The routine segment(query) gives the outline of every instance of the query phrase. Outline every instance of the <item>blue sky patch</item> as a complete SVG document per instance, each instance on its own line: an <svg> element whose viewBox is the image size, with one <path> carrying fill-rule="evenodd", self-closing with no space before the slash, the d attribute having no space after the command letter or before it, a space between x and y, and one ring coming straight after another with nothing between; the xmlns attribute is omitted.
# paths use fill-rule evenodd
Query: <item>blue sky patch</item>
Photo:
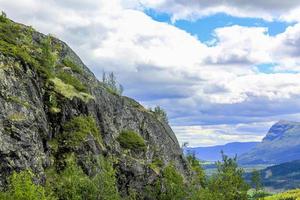
<svg viewBox="0 0 300 200"><path fill-rule="evenodd" d="M262 19L256 18L246 18L234 17L223 13L219 13L214 15L202 18L195 21L183 20L177 20L174 25L179 28L186 31L191 34L197 36L201 42L206 42L210 41L214 38L213 31L217 28L225 27L235 25L250 27L268 27L268 34L272 36L276 35L285 31L287 27L293 25L293 23L289 23L281 21L266 21ZM152 9L148 9L144 12L155 20L161 22L171 23L171 15L164 13L159 13Z"/></svg>

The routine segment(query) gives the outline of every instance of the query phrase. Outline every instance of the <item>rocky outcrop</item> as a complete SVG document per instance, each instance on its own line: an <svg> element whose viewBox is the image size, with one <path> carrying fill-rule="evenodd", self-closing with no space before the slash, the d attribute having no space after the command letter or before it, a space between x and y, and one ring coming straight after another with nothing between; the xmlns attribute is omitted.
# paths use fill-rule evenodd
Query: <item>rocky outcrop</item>
<svg viewBox="0 0 300 200"><path fill-rule="evenodd" d="M300 159L300 143L299 139L300 135L300 123L298 122L283 121L279 121L272 126L265 137L263 139L261 143L257 144L255 148L244 154L239 157L239 162L242 164L278 164L291 161Z"/></svg>
<svg viewBox="0 0 300 200"><path fill-rule="evenodd" d="M14 171L18 171L29 168L40 177L40 182L46 178L44 174L45 170L53 165L53 161L55 156L52 142L62 134L64 124L76 116L92 116L95 120L104 144L99 145L93 137L84 142L74 151L86 173L90 172L91 166L84 156L89 154L98 155L112 156L118 161L114 163L118 174L118 182L121 192L125 192L130 186L140 192L145 185L151 184L159 175L159 171L150 167L152 162L156 159L160 159L165 167L169 163L173 163L179 172L185 177L188 173L188 169L177 140L171 128L164 122L159 120L141 105L132 99L112 93L100 82L96 78L82 62L78 56L63 42L51 37L51 48L58 48L54 68L69 74L77 79L86 86L87 91L68 94L60 90L70 87L62 82L57 81L56 77L45 78L39 69L43 67L40 62L37 63L22 57L23 53L11 54L0 49L0 182L1 186L5 185L6 177ZM129 151L122 148L116 139L122 130L131 130L136 132L146 141L146 151ZM18 25L26 37L30 37L35 48L31 51L29 47L29 55L39 55L42 51L37 49L42 45L43 40L47 37L23 25ZM77 73L64 64L65 59L69 60L80 69ZM1 38L6 46L9 41L5 38ZM0 30L2 34L7 30ZM20 41L19 35L16 41Z"/></svg>

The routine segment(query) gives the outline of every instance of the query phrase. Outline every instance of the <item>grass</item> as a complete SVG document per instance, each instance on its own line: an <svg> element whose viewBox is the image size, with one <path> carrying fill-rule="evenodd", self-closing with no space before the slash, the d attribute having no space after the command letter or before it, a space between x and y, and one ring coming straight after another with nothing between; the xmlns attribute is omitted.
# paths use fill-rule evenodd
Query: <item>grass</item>
<svg viewBox="0 0 300 200"><path fill-rule="evenodd" d="M47 83L50 82L54 83L54 90L68 99L72 99L77 97L86 102L93 98L88 92L86 86L81 83L77 78L64 72L55 73L58 63L58 57L60 49L54 41L52 36L45 37L39 41L32 41L34 29L15 23L2 14L0 17L0 53L6 56L12 57L21 62L22 65L30 65ZM63 64L68 67L74 72L81 74L83 73L82 69L69 59L64 59ZM51 106L49 111L55 113L59 112L59 106ZM17 103L20 103L26 107L27 105L15 99L11 100ZM47 88L48 90L52 90L52 88Z"/></svg>
<svg viewBox="0 0 300 200"><path fill-rule="evenodd" d="M97 142L102 146L103 142L98 129L95 121L93 117L89 116L82 116L84 115L75 117L68 122L62 127L64 131L62 135L61 141L65 147L72 149L75 148L85 141L88 135L92 135Z"/></svg>
<svg viewBox="0 0 300 200"><path fill-rule="evenodd" d="M28 109L29 108L31 107L29 103L25 101L20 99L19 97L13 96L8 96L7 99L9 101L15 103L24 107Z"/></svg>
<svg viewBox="0 0 300 200"><path fill-rule="evenodd" d="M141 151L145 151L146 149L146 145L144 140L140 135L133 131L122 131L118 137L117 140L123 148L133 150Z"/></svg>
<svg viewBox="0 0 300 200"><path fill-rule="evenodd" d="M79 80L75 77L68 73L63 71L62 71L57 74L57 78L61 79L64 83L68 84L73 86L77 91L87 93L87 89L86 86L83 85L80 80Z"/></svg>
<svg viewBox="0 0 300 200"><path fill-rule="evenodd" d="M83 73L83 71L81 67L74 63L71 59L67 58L63 59L63 64L67 67L72 68L70 69L74 72L82 75Z"/></svg>
<svg viewBox="0 0 300 200"><path fill-rule="evenodd" d="M88 102L90 100L95 98L89 94L82 92L78 92L75 87L69 84L64 83L61 79L57 78L54 78L49 80L54 84L54 90L58 93L67 98L72 100L75 96L76 97L84 101L84 102Z"/></svg>
<svg viewBox="0 0 300 200"><path fill-rule="evenodd" d="M294 189L296 190L292 190L282 193L278 194L268 197L264 198L264 200L300 200L300 189Z"/></svg>
<svg viewBox="0 0 300 200"><path fill-rule="evenodd" d="M26 119L26 115L25 117L24 113L18 112L14 113L13 113L8 116L8 119L11 121L16 122L20 122L25 120Z"/></svg>

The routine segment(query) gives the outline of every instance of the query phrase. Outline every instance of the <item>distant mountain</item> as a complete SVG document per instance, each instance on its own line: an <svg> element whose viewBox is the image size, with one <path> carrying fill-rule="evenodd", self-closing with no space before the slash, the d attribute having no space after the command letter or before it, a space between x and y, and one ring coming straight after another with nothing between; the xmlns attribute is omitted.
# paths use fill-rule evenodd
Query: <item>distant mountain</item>
<svg viewBox="0 0 300 200"><path fill-rule="evenodd" d="M300 160L296 160L296 161L289 162L278 165L272 166L260 171L263 186L272 191L280 191L292 189L299 188L300 184ZM250 184L251 177L251 173L246 173L245 178Z"/></svg>
<svg viewBox="0 0 300 200"><path fill-rule="evenodd" d="M208 147L185 148L184 153L187 154L195 154L196 158L207 161L216 161L221 159L221 151L222 151L227 155L233 158L236 154L238 156L242 154L247 152L253 148L259 143L257 142L233 142L235 143L230 143L223 145L214 146Z"/></svg>
<svg viewBox="0 0 300 200"><path fill-rule="evenodd" d="M300 123L298 122L283 121L279 121L271 127L269 131L261 143L257 144L255 148L246 153L242 154L238 159L240 164L278 164L295 160L300 160Z"/></svg>

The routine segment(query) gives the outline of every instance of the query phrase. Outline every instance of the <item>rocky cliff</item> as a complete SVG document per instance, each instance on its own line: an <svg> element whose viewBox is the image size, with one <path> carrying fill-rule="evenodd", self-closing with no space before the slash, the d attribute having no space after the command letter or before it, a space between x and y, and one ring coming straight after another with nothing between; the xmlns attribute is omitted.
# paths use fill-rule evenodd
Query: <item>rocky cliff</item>
<svg viewBox="0 0 300 200"><path fill-rule="evenodd" d="M62 161L65 155L71 153L75 155L77 162L87 175L93 172L93 155L102 155L106 158L110 157L115 160L114 165L117 172L118 189L123 193L127 192L129 187L141 192L146 185L151 185L160 174L160 169L167 165L172 163L185 178L188 173L188 168L177 140L169 125L158 119L141 105L132 99L117 94L111 91L100 82L96 78L82 62L78 56L63 42L51 36L46 36L29 27L15 23L1 15L0 24L0 141L0 185L4 187L8 175L15 171L30 169L39 177L38 181L42 183L47 179L44 171ZM66 136L66 125L75 118L81 116L92 118L96 124L98 135L87 133L85 137L76 138L69 143L68 139L74 137L73 133ZM121 146L117 139L120 133L126 130L130 130L141 136L146 145L144 150L127 149ZM162 163L158 166L153 165L158 159Z"/></svg>

